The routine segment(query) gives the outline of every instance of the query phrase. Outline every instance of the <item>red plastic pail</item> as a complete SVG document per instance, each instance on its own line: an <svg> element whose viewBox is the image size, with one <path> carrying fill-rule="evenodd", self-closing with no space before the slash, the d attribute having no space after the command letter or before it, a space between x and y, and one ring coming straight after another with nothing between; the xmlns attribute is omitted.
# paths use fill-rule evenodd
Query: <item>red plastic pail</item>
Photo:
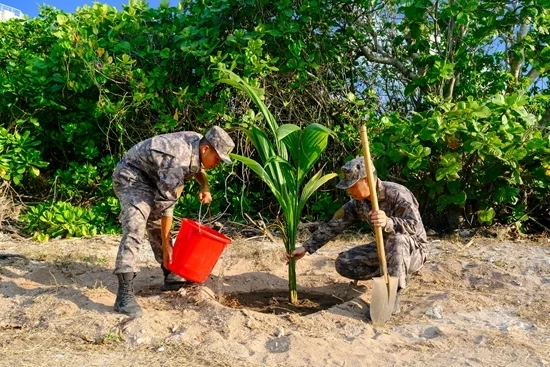
<svg viewBox="0 0 550 367"><path fill-rule="evenodd" d="M168 267L170 271L190 281L200 283L204 282L209 276L226 246L231 243L231 239L213 229L189 219L184 218L180 229L173 247L172 262Z"/></svg>

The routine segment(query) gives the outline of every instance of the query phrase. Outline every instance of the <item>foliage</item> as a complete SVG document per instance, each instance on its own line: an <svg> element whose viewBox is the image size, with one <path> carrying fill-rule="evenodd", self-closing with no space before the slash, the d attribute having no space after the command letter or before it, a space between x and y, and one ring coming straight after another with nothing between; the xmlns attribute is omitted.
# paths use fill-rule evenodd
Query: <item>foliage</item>
<svg viewBox="0 0 550 367"><path fill-rule="evenodd" d="M58 169L55 173L55 177L50 180L56 191L57 199L78 202L82 202L88 200L95 202L104 198L112 197L114 193L112 187L111 177L116 164L112 156L105 156L95 165L89 163L79 164L71 162L67 169Z"/></svg>
<svg viewBox="0 0 550 367"><path fill-rule="evenodd" d="M219 80L242 91L256 104L265 119L273 139L272 144L265 131L253 125L246 133L248 137L257 150L261 163L242 155L232 154L232 158L243 163L258 175L267 185L279 203L284 216L282 221L283 239L287 254L291 254L295 248L299 221L302 217L302 212L308 199L323 185L337 175L333 173L322 175L321 169L304 184L307 176L326 148L328 143L328 138L332 133L328 128L318 124L311 124L302 129L298 126L293 124L278 125L275 119L262 100L262 91L252 87L245 81L230 71L224 71L230 78ZM291 303L298 303L297 295L295 265L295 258L290 258L289 263L289 296Z"/></svg>
<svg viewBox="0 0 550 367"><path fill-rule="evenodd" d="M439 109L426 113L416 114L409 120L402 119L395 115L384 119L373 145L374 154L380 156L378 163L380 174L385 175L391 170L403 176L415 191L421 193L422 207L440 212L452 205L467 208L468 220L472 220L471 216L476 213L478 221L483 224L491 224L496 217L519 223L528 219L528 213L541 204L529 197L548 197L548 185L550 173L545 167L550 166L550 140L536 125L536 117L526 111L527 96L513 95L506 97L497 95L481 103L471 98L465 102L442 104Z"/></svg>
<svg viewBox="0 0 550 367"><path fill-rule="evenodd" d="M22 135L16 131L12 134L8 132L5 128L0 128L0 177L8 182L12 182L16 185L20 185L26 175L30 175L36 177L40 175L40 168L46 167L48 163L41 160L40 151L35 148L41 143L35 140L30 135L30 131L25 131Z"/></svg>
<svg viewBox="0 0 550 367"><path fill-rule="evenodd" d="M70 203L62 202L57 202L52 205L43 203L29 209L21 218L26 225L25 230L33 234L33 239L43 242L56 237L74 237L91 236L100 233L117 233L118 227L112 215L118 208L118 200L111 198L99 205L90 209L86 209L81 207L74 207Z"/></svg>
<svg viewBox="0 0 550 367"><path fill-rule="evenodd" d="M399 180L423 199L437 191L441 210L463 206L468 214L480 212L471 225L492 221L511 222L529 217L549 225L544 211L550 201L540 173L548 169L546 148L527 149L524 140L508 137L518 116L512 111L507 125L493 109L491 99L500 94L505 100L522 97L525 111L533 115L534 126L522 125L521 134L546 142L549 136L550 102L548 79L550 68L550 13L544 0L509 2L498 0L409 1L393 0L269 0L182 0L177 7L150 9L144 1L132 1L121 10L98 3L83 7L71 14L44 6L37 18L0 22L0 102L1 140L10 142L8 149L0 147L0 175L33 201L63 201L92 209L112 196L110 173L120 156L136 142L157 134L182 130L206 131L213 123L224 126L240 142L240 128L265 127L265 121L250 109L250 100L218 86L219 74L211 69L223 65L241 75L252 85L265 87L265 103L279 123L309 122L328 126L336 135L335 143L327 147L323 164L329 172L338 170L345 160L360 153L357 129L363 123L382 135L373 137L373 144L381 144L376 164L383 178ZM213 171L214 213L227 212L234 220L249 212L275 217L273 201L261 202L264 186L244 168ZM311 219L330 215L331 203L340 202L346 194L328 186L304 212ZM193 187L187 187L176 212L183 216L197 215L198 204ZM463 130L474 127L474 119L487 134L494 133L502 142L503 159L485 150L494 143L482 141L480 132ZM486 177L487 168L496 166L520 170L521 183L510 183L508 175L494 182ZM482 118L464 110L461 103L489 107L492 116ZM518 162L503 155L512 149L528 151ZM468 184L450 184L459 162L458 176L467 178ZM468 138L483 145L480 154L465 145ZM427 217L435 206L433 198L422 205ZM241 155L251 154L242 141L236 148ZM421 133L428 121L435 131ZM442 115L441 127L434 127L437 114ZM452 147L454 139L463 143L459 150ZM425 139L431 133L442 138ZM458 137L453 136L454 123Z"/></svg>
<svg viewBox="0 0 550 367"><path fill-rule="evenodd" d="M315 218L310 215L305 217L307 219L315 219L317 218L322 221L327 221L331 219L336 211L343 205L340 201L335 201L332 195L328 192L316 192L314 198L311 208L309 212L315 213Z"/></svg>
<svg viewBox="0 0 550 367"><path fill-rule="evenodd" d="M246 185L240 185L235 182L230 182L235 175L233 166L223 164L212 170L208 171L209 184L213 193L213 200L210 205L211 214L226 213L231 220L239 220L244 217L244 212L258 212L263 197L262 193L258 191L252 192L245 192ZM197 216L201 210L201 206L197 194L200 188L197 182L193 180L186 184L183 192L173 213L179 217L192 217ZM201 221L205 218L208 220L207 208L203 207Z"/></svg>

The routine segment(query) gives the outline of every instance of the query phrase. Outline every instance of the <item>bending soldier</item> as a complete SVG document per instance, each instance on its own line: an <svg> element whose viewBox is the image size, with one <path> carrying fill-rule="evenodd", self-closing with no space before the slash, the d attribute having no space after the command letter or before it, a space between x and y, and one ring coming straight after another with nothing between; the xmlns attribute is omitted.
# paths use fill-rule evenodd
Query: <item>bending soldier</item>
<svg viewBox="0 0 550 367"><path fill-rule="evenodd" d="M236 146L229 136L221 127L213 126L204 137L194 132L180 132L152 137L135 145L126 153L118 164L113 175L113 185L116 196L120 199L122 229L123 233L118 253L114 272L117 276L119 285L114 307L115 311L132 316L142 315L142 311L135 298L133 281L138 272L137 258L146 229L156 261L161 265L164 276L164 288L170 290L177 289L185 284L185 280L165 268L163 260L163 247L168 257L167 261L171 261L171 237L170 233L174 206L182 192L184 183L193 178L202 186L198 197L202 203L209 203L211 199L207 177L204 170L216 167L222 161L230 163L229 153Z"/></svg>

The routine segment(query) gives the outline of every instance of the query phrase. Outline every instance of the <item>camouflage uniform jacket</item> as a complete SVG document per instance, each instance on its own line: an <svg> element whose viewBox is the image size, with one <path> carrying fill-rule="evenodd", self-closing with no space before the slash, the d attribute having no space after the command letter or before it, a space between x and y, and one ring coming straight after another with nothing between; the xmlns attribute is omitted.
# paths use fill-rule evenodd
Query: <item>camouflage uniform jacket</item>
<svg viewBox="0 0 550 367"><path fill-rule="evenodd" d="M202 166L200 161L199 146L202 135L194 132L179 132L169 134L159 135L143 141L135 145L125 154L115 170L113 177L115 184L122 187L131 188L133 183L137 181L141 184L145 183L155 191L155 203L161 210L164 216L171 216L178 197L176 189L192 178L201 171Z"/></svg>
<svg viewBox="0 0 550 367"><path fill-rule="evenodd" d="M387 219L386 226L383 228L385 236L401 234L411 236L415 241L423 253L426 253L427 236L420 216L418 203L412 192L405 187L399 184L385 181L377 180L377 189L379 205L379 209L385 212ZM369 212L372 210L369 199L361 200L352 199L337 211L329 222L321 225L313 235L303 245L309 253L313 253L335 237L348 227L359 221L366 221L370 223Z"/></svg>

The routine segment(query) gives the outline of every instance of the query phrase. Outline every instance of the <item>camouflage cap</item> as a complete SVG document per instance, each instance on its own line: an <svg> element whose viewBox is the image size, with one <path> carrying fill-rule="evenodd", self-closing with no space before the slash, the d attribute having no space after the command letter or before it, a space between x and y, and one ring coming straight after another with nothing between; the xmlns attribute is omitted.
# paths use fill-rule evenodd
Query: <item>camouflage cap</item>
<svg viewBox="0 0 550 367"><path fill-rule="evenodd" d="M213 126L206 134L204 137L208 142L215 150L218 154L222 161L227 163L231 163L231 158L230 160L229 154L235 146L235 144L227 133L221 127L217 126Z"/></svg>
<svg viewBox="0 0 550 367"><path fill-rule="evenodd" d="M342 166L343 179L338 183L336 187L342 189L348 189L351 187L361 179L366 177L366 171L363 157L356 157L356 158L348 162ZM376 170L373 164L372 166L373 172L376 176Z"/></svg>

